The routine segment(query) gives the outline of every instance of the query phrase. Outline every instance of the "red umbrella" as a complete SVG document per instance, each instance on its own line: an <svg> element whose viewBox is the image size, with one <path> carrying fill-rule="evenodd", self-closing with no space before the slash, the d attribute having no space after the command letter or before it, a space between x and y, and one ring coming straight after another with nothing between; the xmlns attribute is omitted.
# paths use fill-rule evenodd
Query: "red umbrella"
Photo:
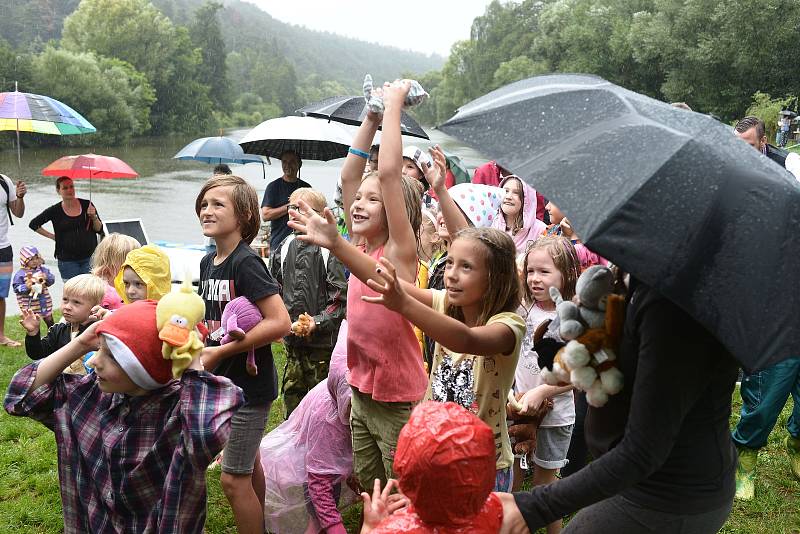
<svg viewBox="0 0 800 534"><path fill-rule="evenodd" d="M103 179L126 178L134 178L139 175L124 162L116 157L90 154L66 156L53 162L42 170L42 174L46 176L67 176L73 179Z"/></svg>
<svg viewBox="0 0 800 534"><path fill-rule="evenodd" d="M53 162L42 170L42 174L46 176L66 176L72 179L90 179L89 199L91 202L91 189L92 179L136 178L138 174L131 167L121 160L115 157L92 154L65 156Z"/></svg>

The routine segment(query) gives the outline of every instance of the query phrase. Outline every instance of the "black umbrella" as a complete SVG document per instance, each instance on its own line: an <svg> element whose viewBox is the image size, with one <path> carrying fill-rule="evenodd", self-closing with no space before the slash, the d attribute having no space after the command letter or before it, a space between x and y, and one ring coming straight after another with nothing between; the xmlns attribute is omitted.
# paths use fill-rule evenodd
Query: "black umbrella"
<svg viewBox="0 0 800 534"><path fill-rule="evenodd" d="M336 96L305 106L296 112L306 116L327 119L331 121L357 126L362 124L367 112L364 96ZM429 137L419 124L403 110L401 117L401 131L402 135L428 139Z"/></svg>
<svg viewBox="0 0 800 534"><path fill-rule="evenodd" d="M719 339L749 370L762 368L798 353L800 330L800 185L791 175L732 134L730 128L702 114L682 110L622 88L596 77L579 75L555 75L532 78L511 84L465 105L440 129L480 150L531 183L562 209L588 246L653 287L687 311Z"/></svg>

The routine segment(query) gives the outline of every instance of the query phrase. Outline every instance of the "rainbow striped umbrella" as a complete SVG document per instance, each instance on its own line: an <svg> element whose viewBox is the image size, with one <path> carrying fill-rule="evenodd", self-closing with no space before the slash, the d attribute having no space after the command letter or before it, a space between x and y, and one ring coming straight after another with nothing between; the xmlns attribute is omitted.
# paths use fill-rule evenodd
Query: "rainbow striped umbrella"
<svg viewBox="0 0 800 534"><path fill-rule="evenodd" d="M96 130L83 116L62 102L46 96L20 92L16 90L12 92L0 92L0 130L17 132L18 161L21 165L19 138L19 132L29 132L56 135L66 135L92 133Z"/></svg>

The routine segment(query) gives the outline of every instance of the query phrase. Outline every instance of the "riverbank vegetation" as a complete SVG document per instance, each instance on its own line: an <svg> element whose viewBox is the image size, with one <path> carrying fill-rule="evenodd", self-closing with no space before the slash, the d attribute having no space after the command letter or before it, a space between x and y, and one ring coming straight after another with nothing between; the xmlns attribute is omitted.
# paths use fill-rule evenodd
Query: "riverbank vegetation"
<svg viewBox="0 0 800 534"><path fill-rule="evenodd" d="M727 123L740 118L752 107L773 131L780 105L789 101L796 108L795 96L800 94L800 72L787 57L786 53L796 48L800 14L800 3L792 0L530 0L502 2L494 0L472 24L470 40L456 43L444 67L419 78L433 97L417 109L417 117L426 123L437 124L449 118L459 106L505 84L535 75L556 72L575 72L595 74L634 91L668 102L686 102L696 111L713 114Z"/></svg>
<svg viewBox="0 0 800 534"><path fill-rule="evenodd" d="M135 136L214 131L218 127L253 126L266 119L293 113L298 108L312 101L339 94L359 94L366 64L377 79L394 79L403 71L423 72L441 67L444 58L395 49L281 23L254 5L236 0L221 2L198 0L45 0L34 2L11 2L0 19L0 91L12 91L17 81L20 91L47 95L62 101L82 114L97 128L97 134L62 137L26 135L22 143L43 144L111 145L123 143Z"/></svg>

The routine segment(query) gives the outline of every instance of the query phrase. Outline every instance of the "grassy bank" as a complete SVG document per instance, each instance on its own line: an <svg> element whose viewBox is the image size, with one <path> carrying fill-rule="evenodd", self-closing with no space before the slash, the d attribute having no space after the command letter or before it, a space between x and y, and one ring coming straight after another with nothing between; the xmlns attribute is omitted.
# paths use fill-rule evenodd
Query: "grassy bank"
<svg viewBox="0 0 800 534"><path fill-rule="evenodd" d="M0 413L0 533L56 533L62 530L61 509L54 435L38 423L28 419L8 416L3 409ZM800 484L793 479L790 472L788 458L782 443L786 435L785 426L792 405L790 400L782 413L766 447L761 451L756 490L757 498L749 504L735 503L733 511L722 532L741 534L759 532L787 534L800 534ZM218 471L211 471L208 482L209 493L207 533L235 533L233 519L219 483ZM11 378L16 370L29 362L22 349L0 348L0 389L5 392ZM269 423L270 429L280 423L283 408L279 399L273 406ZM23 339L23 333L16 323L16 317L6 320L8 334L15 339ZM358 511L356 506L345 515L349 532L356 532ZM276 363L281 371L284 359L282 350L276 345ZM740 402L737 395L731 426L737 422Z"/></svg>

